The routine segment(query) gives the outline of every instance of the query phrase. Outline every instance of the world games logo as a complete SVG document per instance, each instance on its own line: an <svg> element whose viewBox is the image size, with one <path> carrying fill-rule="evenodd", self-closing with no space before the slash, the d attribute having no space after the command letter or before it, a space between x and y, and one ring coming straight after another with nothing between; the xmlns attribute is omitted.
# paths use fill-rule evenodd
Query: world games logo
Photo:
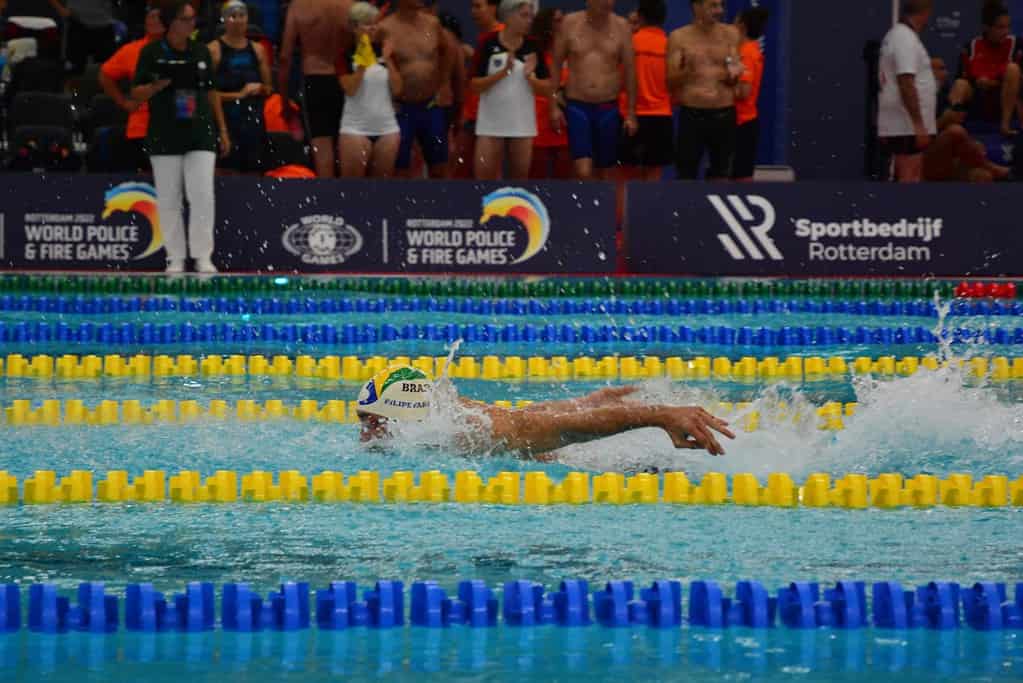
<svg viewBox="0 0 1023 683"><path fill-rule="evenodd" d="M520 256L512 261L513 264L521 263L535 256L546 245L550 230L550 218L545 205L536 195L520 188L504 187L484 196L482 201L483 209L479 224L486 226L494 217L505 217L517 220L525 230L527 235L526 247Z"/></svg>
<svg viewBox="0 0 1023 683"><path fill-rule="evenodd" d="M157 197L155 188L149 183L127 182L113 187L105 193L104 209L102 215L103 220L109 219L116 212L133 213L141 215L150 223L150 241L147 247L139 254L133 257L132 260L141 260L153 254L163 247L162 235L157 207Z"/></svg>

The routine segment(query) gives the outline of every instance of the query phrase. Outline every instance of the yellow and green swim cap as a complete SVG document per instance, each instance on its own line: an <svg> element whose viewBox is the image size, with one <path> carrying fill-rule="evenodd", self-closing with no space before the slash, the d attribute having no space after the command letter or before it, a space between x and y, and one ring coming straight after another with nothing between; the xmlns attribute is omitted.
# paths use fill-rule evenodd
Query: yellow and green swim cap
<svg viewBox="0 0 1023 683"><path fill-rule="evenodd" d="M357 402L357 412L375 415L401 421L417 421L425 419L428 414L433 388L433 382L425 371L408 365L392 365L376 374L362 387Z"/></svg>

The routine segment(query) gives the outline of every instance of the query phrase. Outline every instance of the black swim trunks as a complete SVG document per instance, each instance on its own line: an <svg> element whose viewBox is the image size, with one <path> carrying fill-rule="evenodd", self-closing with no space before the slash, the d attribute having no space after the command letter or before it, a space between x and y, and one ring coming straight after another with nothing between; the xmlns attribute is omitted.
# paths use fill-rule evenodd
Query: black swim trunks
<svg viewBox="0 0 1023 683"><path fill-rule="evenodd" d="M682 106L679 111L679 121L676 151L676 166L679 179L692 180L698 177L700 163L705 152L709 153L708 178L730 178L735 154L737 126L736 111L735 107L704 109L693 108Z"/></svg>
<svg viewBox="0 0 1023 683"><path fill-rule="evenodd" d="M334 137L338 136L344 101L343 94L337 76L331 75L305 75L304 80L304 109L306 113L309 129L310 138Z"/></svg>

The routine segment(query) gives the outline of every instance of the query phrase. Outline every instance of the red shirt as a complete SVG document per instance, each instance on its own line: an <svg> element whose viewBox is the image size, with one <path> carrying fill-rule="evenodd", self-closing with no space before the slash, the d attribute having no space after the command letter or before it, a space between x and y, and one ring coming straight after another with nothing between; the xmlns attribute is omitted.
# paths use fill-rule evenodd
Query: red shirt
<svg viewBox="0 0 1023 683"><path fill-rule="evenodd" d="M968 43L961 54L960 76L971 81L983 78L988 80L999 81L1003 79L1009 62L1020 64L1023 60L1023 51L1016 36L1007 36L1000 44L994 45L982 37L975 38Z"/></svg>
<svg viewBox="0 0 1023 683"><path fill-rule="evenodd" d="M133 80L141 49L149 44L154 38L147 37L142 39L127 43L114 53L101 67L102 73L115 82ZM142 103L135 111L130 113L128 117L125 136L128 139L140 139L146 137L149 118L148 103Z"/></svg>

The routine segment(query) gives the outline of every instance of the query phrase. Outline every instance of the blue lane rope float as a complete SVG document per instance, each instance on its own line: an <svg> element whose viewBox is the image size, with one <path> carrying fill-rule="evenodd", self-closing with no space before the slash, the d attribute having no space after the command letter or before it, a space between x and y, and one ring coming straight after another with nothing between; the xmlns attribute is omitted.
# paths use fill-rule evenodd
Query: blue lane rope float
<svg viewBox="0 0 1023 683"><path fill-rule="evenodd" d="M220 593L220 620L213 583L189 582L183 592L167 596L146 583L126 586L122 620L121 597L106 593L103 582L80 583L74 603L52 584L34 584L29 587L26 626L35 633L65 633L74 630L106 635L124 629L137 632L261 631L340 630L356 627L387 629L403 627L443 628L460 625L472 628L545 626L679 628L683 625L716 629L785 627L789 629L922 629L948 631L968 627L976 631L1023 630L1023 583L1016 583L1014 599L1010 599L1005 582L978 582L966 587L954 582L933 582L908 590L896 581L876 582L840 581L830 588L815 582L793 582L772 593L759 581L738 581L731 598L719 582L704 580L691 582L684 615L682 582L675 580L654 580L648 588L637 588L631 580L612 580L593 591L585 580L564 580L552 591L541 584L523 580L505 582L499 594L481 580L461 581L452 597L435 581L413 582L407 602L402 581L382 580L361 594L353 581L331 582L326 588L312 591L308 582L285 582L264 598L246 583L226 583ZM21 590L17 584L0 584L0 632L16 632L23 628Z"/></svg>
<svg viewBox="0 0 1023 683"><path fill-rule="evenodd" d="M137 345L229 343L296 343L327 346L364 345L401 341L452 342L461 339L469 343L538 343L571 344L633 343L692 344L733 347L771 347L861 345L917 345L938 343L938 338L931 329L922 326L874 327L783 326L779 328L758 327L645 325L424 324L420 325L319 324L137 323L81 323L73 325L63 321L0 322L0 343L13 344L63 343L100 345ZM942 338L954 344L973 343L1004 345L1023 345L1023 327L978 329L960 328L942 330Z"/></svg>
<svg viewBox="0 0 1023 683"><path fill-rule="evenodd" d="M1 295L0 312L28 312L76 315L96 315L173 312L242 315L381 314L401 312L419 312L495 316L641 315L652 316L717 315L835 314L889 317L938 317L938 309L932 301L919 301L775 299L656 299L634 300L612 299L516 299L502 300L471 298L359 298L353 297L331 298L165 297ZM1023 301L958 299L951 303L950 315L956 317L1023 316Z"/></svg>

